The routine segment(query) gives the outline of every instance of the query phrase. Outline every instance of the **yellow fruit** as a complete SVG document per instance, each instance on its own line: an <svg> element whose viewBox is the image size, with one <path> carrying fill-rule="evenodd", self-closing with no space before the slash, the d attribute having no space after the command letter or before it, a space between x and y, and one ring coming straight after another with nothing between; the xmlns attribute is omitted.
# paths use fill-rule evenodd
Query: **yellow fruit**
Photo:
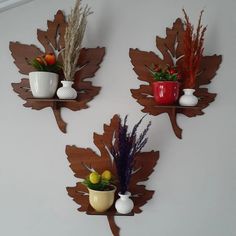
<svg viewBox="0 0 236 236"><path fill-rule="evenodd" d="M102 174L102 179L105 180L110 181L112 177L112 175L110 171L109 170L105 170Z"/></svg>
<svg viewBox="0 0 236 236"><path fill-rule="evenodd" d="M89 175L89 179L92 184L96 184L99 183L100 179L100 175L96 172L93 172Z"/></svg>

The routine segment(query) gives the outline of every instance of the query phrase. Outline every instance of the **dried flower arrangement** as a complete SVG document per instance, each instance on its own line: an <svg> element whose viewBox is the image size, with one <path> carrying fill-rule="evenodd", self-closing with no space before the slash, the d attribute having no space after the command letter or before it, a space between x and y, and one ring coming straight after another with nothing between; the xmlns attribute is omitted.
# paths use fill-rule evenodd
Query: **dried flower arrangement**
<svg viewBox="0 0 236 236"><path fill-rule="evenodd" d="M135 155L144 147L147 142L148 138L146 136L150 126L152 122L150 122L141 134L137 137L137 130L142 121L145 116L142 117L137 124L135 124L131 132L128 131L127 118L129 116L126 116L122 125L122 119L120 119L119 126L117 134L114 138L113 143L111 147L110 152L114 159L115 164L118 178L120 186L120 194L124 194L127 192L129 185L132 173Z"/></svg>
<svg viewBox="0 0 236 236"><path fill-rule="evenodd" d="M151 67L147 67L153 77L155 81L178 81L178 80L180 77L179 72L178 72L176 67L172 67L168 65L164 68L162 68L157 65L152 65Z"/></svg>
<svg viewBox="0 0 236 236"><path fill-rule="evenodd" d="M75 6L71 11L70 15L68 17L68 23L66 28L64 37L65 43L65 47L62 52L63 69L64 73L65 80L69 81L73 81L74 79L75 74L77 70L77 65L81 47L82 47L82 43L87 23L87 17L91 14L93 14L90 10L86 4L85 8L81 7L81 0L76 0Z"/></svg>
<svg viewBox="0 0 236 236"><path fill-rule="evenodd" d="M203 10L201 12L199 18L198 23L195 34L194 31L194 27L190 22L189 18L185 10L183 9L184 16L185 20L184 22L183 43L183 49L184 53L183 62L182 66L183 66L182 70L184 81L184 87L187 88L195 88L196 78L199 72L200 63L203 56L203 51L204 35L206 31L206 27L203 27L202 23L201 22L202 18Z"/></svg>

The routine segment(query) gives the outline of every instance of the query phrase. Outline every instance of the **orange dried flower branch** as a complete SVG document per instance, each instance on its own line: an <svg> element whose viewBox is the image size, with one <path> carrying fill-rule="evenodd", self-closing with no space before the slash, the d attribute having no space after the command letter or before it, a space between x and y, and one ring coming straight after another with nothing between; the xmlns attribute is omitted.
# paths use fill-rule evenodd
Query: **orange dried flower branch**
<svg viewBox="0 0 236 236"><path fill-rule="evenodd" d="M187 88L194 88L196 83L196 79L197 75L199 72L200 63L203 55L203 51L204 35L206 31L206 27L203 27L201 23L202 17L202 15L204 11L202 10L200 14L196 31L196 33L194 33L194 26L191 24L188 16L184 9L183 8L184 18L185 18L184 25L185 29L184 30L183 36L184 48L183 67L184 87Z"/></svg>

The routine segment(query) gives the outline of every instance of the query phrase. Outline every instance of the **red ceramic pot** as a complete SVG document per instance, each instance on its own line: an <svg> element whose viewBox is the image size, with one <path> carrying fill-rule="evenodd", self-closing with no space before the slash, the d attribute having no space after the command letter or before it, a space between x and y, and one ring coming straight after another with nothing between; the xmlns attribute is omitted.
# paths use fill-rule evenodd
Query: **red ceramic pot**
<svg viewBox="0 0 236 236"><path fill-rule="evenodd" d="M178 100L179 94L179 90L180 86L179 82L175 81L159 81L157 82L153 82L153 92L154 98L157 104L160 105L172 105Z"/></svg>

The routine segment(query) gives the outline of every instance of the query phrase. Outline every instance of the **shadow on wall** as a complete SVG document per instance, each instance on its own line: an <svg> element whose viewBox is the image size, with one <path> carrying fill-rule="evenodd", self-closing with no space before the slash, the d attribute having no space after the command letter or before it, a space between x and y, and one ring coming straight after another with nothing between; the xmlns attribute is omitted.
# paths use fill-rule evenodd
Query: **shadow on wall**
<svg viewBox="0 0 236 236"><path fill-rule="evenodd" d="M106 9L110 9L114 8L114 3L110 2L107 2L102 5L100 10L94 9L96 8L91 8L91 11L95 12L90 16L89 15L88 23L86 31L87 36L85 46L88 45L93 47L94 46L102 44L101 46L105 45L109 40L109 38L112 34L111 30L112 31L114 27L112 27L114 20L114 14L111 13L114 11L109 10L109 11ZM96 22L93 24L92 22L94 18L95 20L94 14L96 14L96 18L97 18ZM98 17L97 15L99 11L100 15ZM94 28L91 27L94 26Z"/></svg>
<svg viewBox="0 0 236 236"><path fill-rule="evenodd" d="M0 2L0 13L2 12L18 6L32 1L34 0L3 0L1 1Z"/></svg>

